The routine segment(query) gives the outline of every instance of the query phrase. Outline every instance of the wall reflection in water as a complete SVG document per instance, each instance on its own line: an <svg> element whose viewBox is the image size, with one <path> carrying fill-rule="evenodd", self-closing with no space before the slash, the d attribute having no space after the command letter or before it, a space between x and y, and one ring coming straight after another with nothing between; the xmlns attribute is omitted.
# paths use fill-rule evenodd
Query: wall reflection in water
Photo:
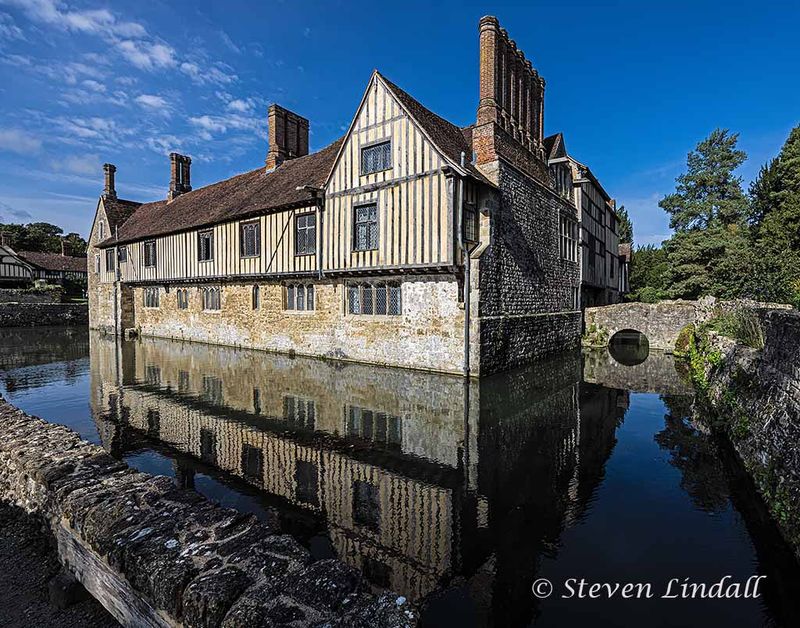
<svg viewBox="0 0 800 628"><path fill-rule="evenodd" d="M627 406L627 393L581 383L581 356L577 352L522 371L466 383L461 378L404 370L335 363L156 339L122 342L95 334L90 337L92 408L104 446L118 456L151 448L174 458L180 482L191 485L193 473L216 473L256 488L276 505L291 528L293 518L314 530L322 530L338 557L363 571L375 585L391 588L418 601L436 591L430 606L451 594L454 575L473 588L469 612L474 619L512 603L518 620L530 615L533 602L528 592L540 553L555 545L561 530L579 517L602 475L602 468L613 447L615 430Z"/></svg>

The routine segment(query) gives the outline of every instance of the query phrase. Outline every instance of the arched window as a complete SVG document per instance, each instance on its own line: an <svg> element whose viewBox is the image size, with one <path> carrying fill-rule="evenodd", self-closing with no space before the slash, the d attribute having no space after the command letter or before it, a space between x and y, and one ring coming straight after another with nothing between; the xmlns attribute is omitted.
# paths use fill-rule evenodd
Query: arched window
<svg viewBox="0 0 800 628"><path fill-rule="evenodd" d="M252 289L252 309L254 310L259 309L260 305L260 288L258 285L254 285Z"/></svg>

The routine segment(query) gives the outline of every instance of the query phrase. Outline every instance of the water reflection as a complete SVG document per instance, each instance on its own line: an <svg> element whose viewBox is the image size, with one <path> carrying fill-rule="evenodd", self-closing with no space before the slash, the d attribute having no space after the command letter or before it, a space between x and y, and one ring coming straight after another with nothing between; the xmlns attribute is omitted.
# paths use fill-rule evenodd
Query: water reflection
<svg viewBox="0 0 800 628"><path fill-rule="evenodd" d="M564 355L526 369L466 384L461 378L352 364L348 365L156 339L123 342L95 334L90 335L91 374L79 376L92 409L94 435L114 454L141 470L165 474L223 504L265 518L275 518L319 557L335 556L362 570L373 585L391 588L424 604L423 624L437 626L583 625L587 611L603 625L775 624L797 625L798 569L738 466L690 416L690 391L671 357L654 351L643 364L627 367L600 353ZM557 580L584 575L603 581L661 581L678 573L711 581L724 573L745 579L756 572L769 575L763 600L740 603L690 602L635 605L613 601L593 601L591 607L555 598L537 602L529 587L538 576ZM15 391L13 401L46 418L63 420L63 373L53 373L48 387L45 374L35 396ZM21 336L4 380L13 382L26 367Z"/></svg>
<svg viewBox="0 0 800 628"><path fill-rule="evenodd" d="M609 342L609 354L618 362L626 366L634 366L642 363L647 359L649 352L649 341L645 335L635 330L621 330L612 337Z"/></svg>

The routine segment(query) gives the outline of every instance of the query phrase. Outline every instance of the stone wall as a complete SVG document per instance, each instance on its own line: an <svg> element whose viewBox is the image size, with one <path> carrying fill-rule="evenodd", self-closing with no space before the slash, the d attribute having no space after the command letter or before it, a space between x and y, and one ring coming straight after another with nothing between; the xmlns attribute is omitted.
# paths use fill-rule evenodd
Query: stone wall
<svg viewBox="0 0 800 628"><path fill-rule="evenodd" d="M16 289L4 288L0 290L0 304L11 303L60 303L63 291L59 288L51 289Z"/></svg>
<svg viewBox="0 0 800 628"><path fill-rule="evenodd" d="M88 309L86 304L36 303L0 303L0 327L19 327L73 325L88 325Z"/></svg>
<svg viewBox="0 0 800 628"><path fill-rule="evenodd" d="M800 449L796 446L800 439L800 312L785 309L764 311L759 314L765 334L764 349L759 351L713 333L697 338L693 352L694 377L705 408L710 408L714 416L713 425L727 436L737 452L785 537L800 559Z"/></svg>
<svg viewBox="0 0 800 628"><path fill-rule="evenodd" d="M294 625L367 626L414 626L418 616L406 599L389 594L373 595L358 572L331 558L314 562L308 552L289 536L279 533L277 516L264 522L211 503L193 491L176 488L170 479L137 472L108 456L102 448L85 442L67 428L33 418L0 399L0 498L45 518L53 530L61 558L89 591L125 626L239 627L282 624L290 617Z"/></svg>
<svg viewBox="0 0 800 628"><path fill-rule="evenodd" d="M575 218L575 208L533 179L501 161L496 172L502 195L499 209L492 217L492 230L490 246L479 258L479 283L480 351L481 373L486 374L516 367L544 354L578 346L580 337L580 312L573 309L572 290L579 284L579 268L577 263L561 259L559 251L559 213L564 212Z"/></svg>
<svg viewBox="0 0 800 628"><path fill-rule="evenodd" d="M135 287L130 294L136 327L142 335L194 341L337 359L444 372L461 373L463 361L463 311L458 305L458 286L454 276L434 275L402 279L402 314L398 316L365 316L345 314L345 283L340 280L314 282L316 303L314 311L290 311L283 308L283 285L260 283L260 308L252 309L252 283L221 283L221 310L203 312L201 287L189 286L189 308L181 310L177 307L176 286L171 286L168 293L160 286L159 308L144 308L143 287Z"/></svg>

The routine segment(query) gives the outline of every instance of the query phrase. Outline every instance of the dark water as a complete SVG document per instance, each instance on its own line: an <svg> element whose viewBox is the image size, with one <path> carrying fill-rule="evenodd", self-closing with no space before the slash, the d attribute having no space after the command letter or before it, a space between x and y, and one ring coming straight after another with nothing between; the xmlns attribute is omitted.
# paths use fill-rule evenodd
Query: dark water
<svg viewBox="0 0 800 628"><path fill-rule="evenodd" d="M422 604L426 626L800 626L800 572L733 456L690 420L691 393L671 357L655 352L628 367L604 353L562 355L537 366L465 385L460 378L359 365L345 365L202 345L151 339L125 343L80 331L36 329L0 331L0 384L5 397L28 412L68 425L140 470L167 475L227 506L259 515L278 512L286 530L298 536L317 557L335 556L360 569L375 586L388 587ZM661 599L671 578L711 585L730 575L725 584L763 575L758 599ZM570 578L593 583L649 583L652 599L567 599ZM553 594L537 600L531 584L543 577L554 583Z"/></svg>

